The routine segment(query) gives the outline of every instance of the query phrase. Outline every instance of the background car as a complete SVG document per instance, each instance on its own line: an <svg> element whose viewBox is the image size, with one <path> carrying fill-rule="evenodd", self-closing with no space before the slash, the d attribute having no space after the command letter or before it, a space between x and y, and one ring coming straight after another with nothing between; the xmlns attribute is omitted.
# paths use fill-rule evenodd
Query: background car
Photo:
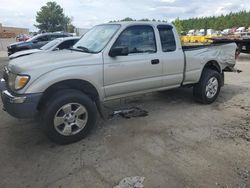
<svg viewBox="0 0 250 188"><path fill-rule="evenodd" d="M25 34L19 34L18 36L17 34L16 40L17 42L26 41L31 38L29 35Z"/></svg>
<svg viewBox="0 0 250 188"><path fill-rule="evenodd" d="M81 37L67 37L63 38L59 38L55 39L52 41L48 43L39 49L31 49L17 52L9 56L10 59L14 59L15 58L32 54L36 53L52 51L67 49L68 49L74 45L80 38Z"/></svg>
<svg viewBox="0 0 250 188"><path fill-rule="evenodd" d="M66 37L72 36L70 34L66 33L43 33L45 34L40 34L35 36L24 42L19 42L11 44L7 47L8 53L8 55L10 55L16 52L29 49L38 49L40 48L49 42L57 38Z"/></svg>

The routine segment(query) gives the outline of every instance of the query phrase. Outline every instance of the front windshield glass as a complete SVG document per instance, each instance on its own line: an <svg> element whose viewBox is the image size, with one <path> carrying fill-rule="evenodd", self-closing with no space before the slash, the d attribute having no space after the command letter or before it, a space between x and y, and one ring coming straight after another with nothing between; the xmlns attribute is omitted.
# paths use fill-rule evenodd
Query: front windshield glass
<svg viewBox="0 0 250 188"><path fill-rule="evenodd" d="M26 41L28 42L32 41L40 36L39 34L37 35L36 35Z"/></svg>
<svg viewBox="0 0 250 188"><path fill-rule="evenodd" d="M48 50L53 47L60 43L60 40L56 39L48 43L40 48L42 50Z"/></svg>
<svg viewBox="0 0 250 188"><path fill-rule="evenodd" d="M109 24L105 25L99 25L94 27L85 34L73 47L74 48L76 48L84 50L85 52L96 53L100 52L107 44L111 38L112 38L115 33L120 27L120 25L116 24Z"/></svg>

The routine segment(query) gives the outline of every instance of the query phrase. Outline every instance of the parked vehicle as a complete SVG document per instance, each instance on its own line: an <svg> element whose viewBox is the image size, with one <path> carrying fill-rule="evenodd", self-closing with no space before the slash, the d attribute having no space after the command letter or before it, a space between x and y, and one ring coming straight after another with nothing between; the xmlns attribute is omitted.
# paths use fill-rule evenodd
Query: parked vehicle
<svg viewBox="0 0 250 188"><path fill-rule="evenodd" d="M187 36L194 36L196 32L195 30L189 30Z"/></svg>
<svg viewBox="0 0 250 188"><path fill-rule="evenodd" d="M250 32L242 32L239 34L241 38L248 38L249 40L250 36Z"/></svg>
<svg viewBox="0 0 250 188"><path fill-rule="evenodd" d="M226 35L230 34L230 29L224 29L221 33L222 35Z"/></svg>
<svg viewBox="0 0 250 188"><path fill-rule="evenodd" d="M38 49L45 45L46 44L50 41L51 41L57 38L66 37L70 36L69 34L65 33L43 33L45 34L40 34L33 37L27 40L28 41L14 43L9 45L7 48L8 52L8 55L10 55L16 52L29 49Z"/></svg>
<svg viewBox="0 0 250 188"><path fill-rule="evenodd" d="M237 29L236 30L235 34L239 34L243 32L245 32L246 28L245 30L245 27L240 27Z"/></svg>
<svg viewBox="0 0 250 188"><path fill-rule="evenodd" d="M26 41L31 38L29 35L23 34L19 34L18 36L17 34L16 40L17 42Z"/></svg>
<svg viewBox="0 0 250 188"><path fill-rule="evenodd" d="M218 31L213 30L215 29L207 29L207 36L219 35L217 34L219 34Z"/></svg>
<svg viewBox="0 0 250 188"><path fill-rule="evenodd" d="M198 35L199 36L205 36L205 29L200 29Z"/></svg>
<svg viewBox="0 0 250 188"><path fill-rule="evenodd" d="M59 38L55 39L52 41L48 43L39 49L31 49L17 52L9 56L9 59L12 59L28 55L36 53L46 52L59 50L68 49L72 47L80 38L81 37L66 37L64 38Z"/></svg>
<svg viewBox="0 0 250 188"><path fill-rule="evenodd" d="M173 25L159 22L120 22L100 25L96 26L89 31L76 43L72 49L53 52L35 54L12 60L5 69L3 78L0 83L1 93L4 109L13 116L19 118L31 118L39 115L43 124L43 128L48 137L57 143L66 144L74 142L84 138L94 125L97 117L97 109L104 118L103 105L105 101L156 91L167 90L184 86L193 86L193 93L195 98L202 103L209 104L215 101L219 94L224 82L224 71L234 71L236 43L205 46L182 46L177 32Z"/></svg>

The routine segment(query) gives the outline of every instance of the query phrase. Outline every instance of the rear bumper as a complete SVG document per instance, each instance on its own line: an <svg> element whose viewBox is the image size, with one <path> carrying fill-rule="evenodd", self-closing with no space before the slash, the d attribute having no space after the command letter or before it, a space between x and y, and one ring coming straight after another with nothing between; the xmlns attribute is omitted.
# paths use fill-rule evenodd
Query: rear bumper
<svg viewBox="0 0 250 188"><path fill-rule="evenodd" d="M1 97L3 104L3 109L8 112L11 116L22 119L27 119L34 118L37 114L38 113L37 108L39 101L42 95L41 93L35 94L29 94L23 95L17 94L13 94L6 89L6 84L3 78L0 82L0 87Z"/></svg>

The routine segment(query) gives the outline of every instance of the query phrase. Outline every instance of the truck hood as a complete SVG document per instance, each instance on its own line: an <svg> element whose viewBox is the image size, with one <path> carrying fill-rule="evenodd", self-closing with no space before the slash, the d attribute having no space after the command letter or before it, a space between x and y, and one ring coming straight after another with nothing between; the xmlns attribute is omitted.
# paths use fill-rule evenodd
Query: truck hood
<svg viewBox="0 0 250 188"><path fill-rule="evenodd" d="M59 51L54 51L43 53L39 53L33 54L29 56L25 56L14 59L10 61L8 67L10 71L18 74L21 73L26 73L30 71L31 70L37 69L41 70L45 68L47 72L48 71L69 66L80 66L94 64L101 63L101 61L100 54L93 54L75 51L69 50L63 50ZM98 61L94 60L98 59Z"/></svg>
<svg viewBox="0 0 250 188"><path fill-rule="evenodd" d="M42 50L38 49L28 49L30 50L25 50L17 52L9 56L10 59L12 59L23 56L33 54L38 52L42 52Z"/></svg>
<svg viewBox="0 0 250 188"><path fill-rule="evenodd" d="M13 46L26 43L28 42L22 41L19 42L15 42L10 44L9 46Z"/></svg>
<svg viewBox="0 0 250 188"><path fill-rule="evenodd" d="M30 41L23 41L19 42L16 42L9 45L8 47L17 47L18 46L19 47L24 46L28 46L32 44L32 42Z"/></svg>

